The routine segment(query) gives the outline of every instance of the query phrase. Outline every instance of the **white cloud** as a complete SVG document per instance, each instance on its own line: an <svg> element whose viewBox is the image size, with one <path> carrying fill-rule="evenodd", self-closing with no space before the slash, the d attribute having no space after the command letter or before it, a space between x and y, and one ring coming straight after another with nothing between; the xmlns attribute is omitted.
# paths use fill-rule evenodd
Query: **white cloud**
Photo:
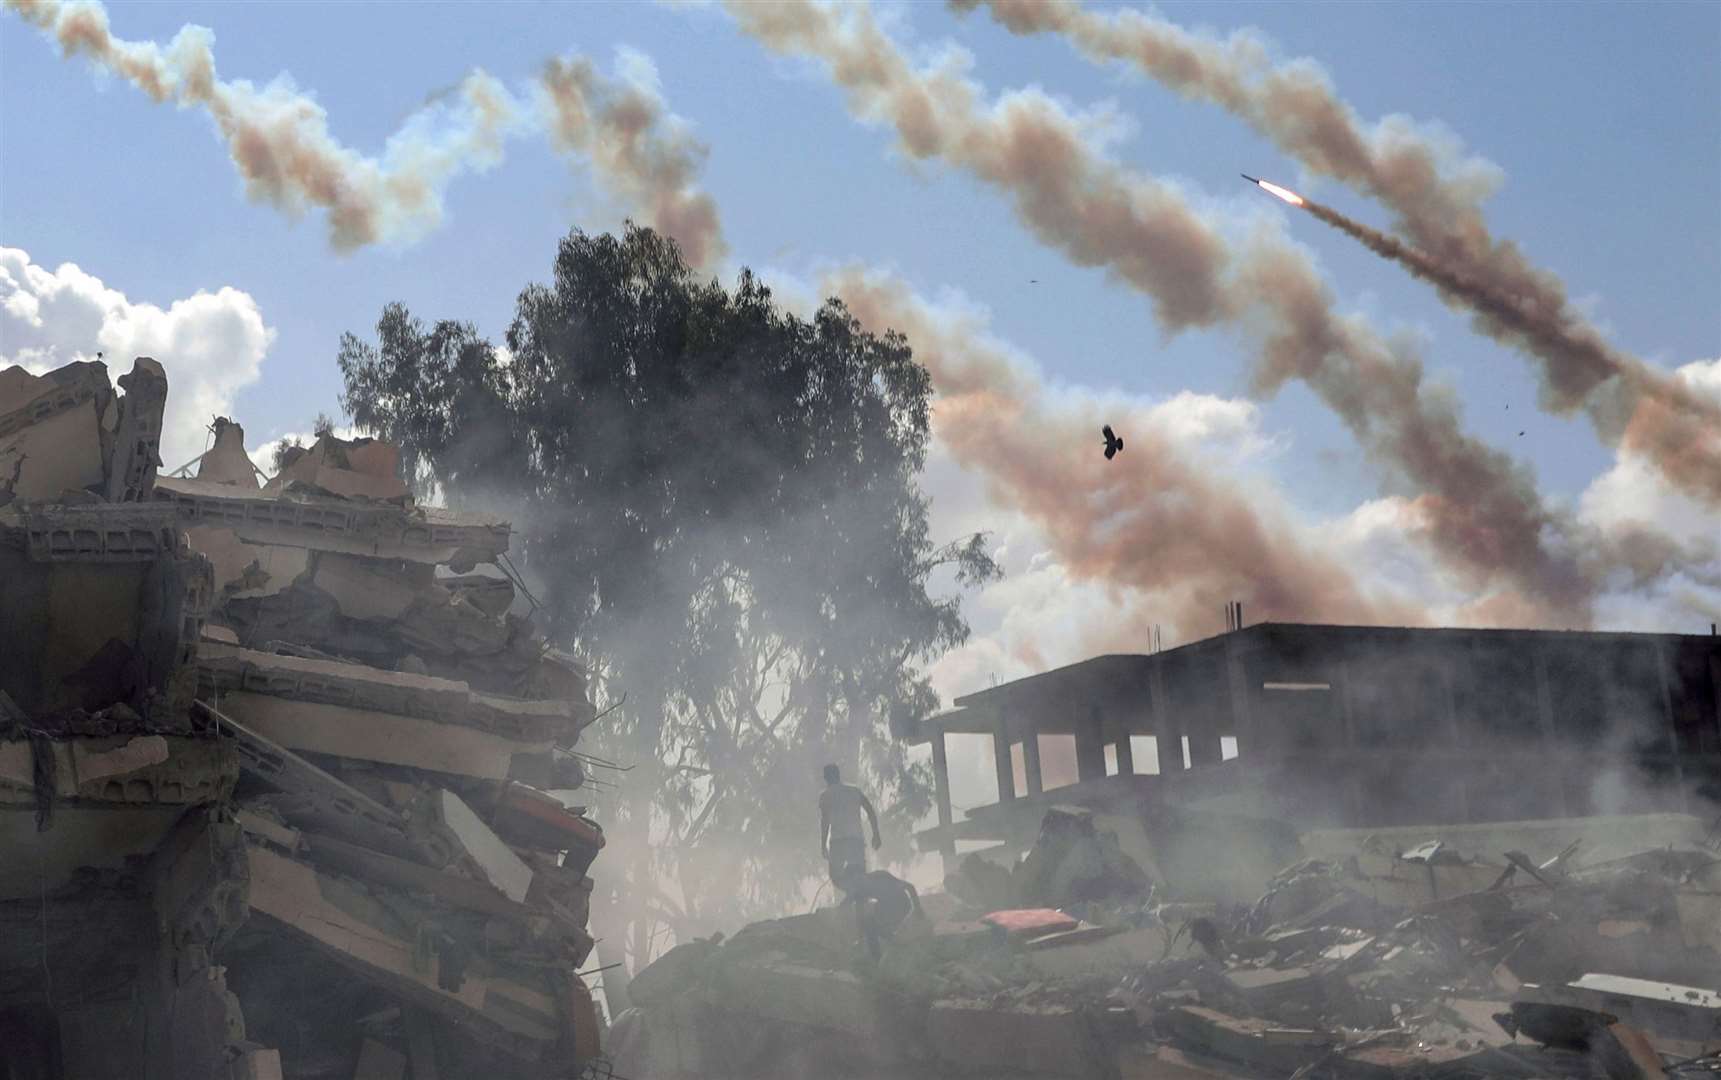
<svg viewBox="0 0 1721 1080"><path fill-rule="evenodd" d="M253 297L231 286L173 301L167 308L132 300L70 262L51 270L33 263L25 250L0 247L0 365L19 364L36 373L79 360L93 360L100 351L113 377L129 372L134 356L151 355L162 364L170 382L161 451L165 469L173 469L205 450L208 424L215 415L230 415L237 391L255 381L276 331L266 325Z"/></svg>
<svg viewBox="0 0 1721 1080"><path fill-rule="evenodd" d="M1590 483L1577 502L1580 519L1608 533L1639 525L1652 525L1658 530L1687 545L1715 545L1721 537L1721 512L1675 489L1647 459L1628 450L1620 450L1612 467ZM1610 598L1603 606L1605 624L1627 629L1669 629L1669 619L1695 616L1698 622L1721 615L1721 591L1700 582L1677 578L1665 589L1652 596L1635 595ZM1721 358L1691 362L1675 370L1673 375L1695 391L1721 403ZM1709 568L1712 574L1721 574L1720 562Z"/></svg>

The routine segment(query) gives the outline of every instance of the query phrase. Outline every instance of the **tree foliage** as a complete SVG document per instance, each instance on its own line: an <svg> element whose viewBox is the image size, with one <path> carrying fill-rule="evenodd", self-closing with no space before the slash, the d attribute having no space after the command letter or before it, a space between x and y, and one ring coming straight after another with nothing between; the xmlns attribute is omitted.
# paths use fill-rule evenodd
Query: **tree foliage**
<svg viewBox="0 0 1721 1080"><path fill-rule="evenodd" d="M930 381L900 334L868 334L835 299L804 320L782 310L751 272L742 271L732 290L694 276L671 241L631 224L622 237L573 233L560 242L551 283L524 289L501 350L464 323L423 324L397 303L383 311L375 345L345 334L338 356L346 387L342 404L359 426L401 445L404 466L421 491L440 490L451 505L505 510L516 522L516 553L540 603L540 628L591 661L610 696L626 691L626 703L595 736L605 752L635 766L618 785L607 874L625 862L627 901L685 935L796 901L818 865L816 800L820 764L834 760L874 791L898 841L929 805L929 777L886 731L892 712L923 714L937 703L923 673L928 662L967 636L956 598L928 592L935 572L964 584L996 575L979 536L941 546L928 534L928 500L916 481L927 454Z"/></svg>

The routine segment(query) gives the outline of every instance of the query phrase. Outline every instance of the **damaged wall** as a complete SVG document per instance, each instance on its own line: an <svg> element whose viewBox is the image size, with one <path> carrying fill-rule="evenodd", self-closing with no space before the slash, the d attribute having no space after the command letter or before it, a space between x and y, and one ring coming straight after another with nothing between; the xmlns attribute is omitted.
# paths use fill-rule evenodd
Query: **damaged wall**
<svg viewBox="0 0 1721 1080"><path fill-rule="evenodd" d="M40 377L11 367L0 374L0 640L0 936L0 1030L8 1075L158 1080L368 1076L375 1063L397 1060L415 1076L572 1077L599 1053L596 1005L577 972L594 947L585 925L602 829L538 787L578 788L584 773L571 748L594 715L578 665L544 645L496 563L510 542L506 521L416 506L399 480L394 448L372 440L321 439L260 487L237 424L222 417L194 478L155 476L166 382L159 365L142 357L114 390L102 364L74 364ZM285 987L270 976L274 970L322 971L324 978Z"/></svg>

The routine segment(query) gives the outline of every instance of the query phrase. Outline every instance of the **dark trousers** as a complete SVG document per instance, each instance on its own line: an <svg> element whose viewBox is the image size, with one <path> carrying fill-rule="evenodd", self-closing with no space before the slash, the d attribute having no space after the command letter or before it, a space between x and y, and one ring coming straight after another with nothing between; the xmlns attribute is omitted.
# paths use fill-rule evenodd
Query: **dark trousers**
<svg viewBox="0 0 1721 1080"><path fill-rule="evenodd" d="M866 850L864 840L858 837L845 838L833 838L829 844L829 868L831 882L838 888L847 891L850 883L857 880L866 873Z"/></svg>

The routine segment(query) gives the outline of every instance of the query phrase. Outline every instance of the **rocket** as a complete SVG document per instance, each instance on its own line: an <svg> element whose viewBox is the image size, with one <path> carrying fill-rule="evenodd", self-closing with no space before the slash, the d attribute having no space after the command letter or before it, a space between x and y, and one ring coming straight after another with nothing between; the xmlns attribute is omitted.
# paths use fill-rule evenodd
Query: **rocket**
<svg viewBox="0 0 1721 1080"><path fill-rule="evenodd" d="M1255 184L1270 194L1293 206L1305 207L1309 204L1303 197L1287 189L1244 173L1239 173L1243 178Z"/></svg>

